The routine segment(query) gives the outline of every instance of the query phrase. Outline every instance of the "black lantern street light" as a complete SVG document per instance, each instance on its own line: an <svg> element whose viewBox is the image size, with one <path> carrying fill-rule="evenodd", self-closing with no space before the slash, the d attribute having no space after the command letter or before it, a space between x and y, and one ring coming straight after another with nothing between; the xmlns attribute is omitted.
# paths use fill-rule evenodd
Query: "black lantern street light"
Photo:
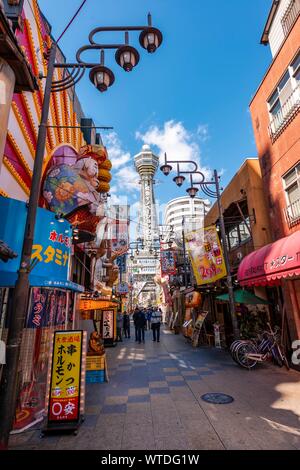
<svg viewBox="0 0 300 470"><path fill-rule="evenodd" d="M220 192L219 177L216 170L214 170L214 176L211 181L206 181L205 176L202 172L198 170L198 166L196 162L192 161L183 161L179 160L173 161L167 159L167 156L165 152L165 162L160 168L163 173L167 176L172 170L171 162L177 164L177 176L173 179L178 186L181 186L184 180L180 179L184 174L188 174L190 178L190 187L186 190L191 198L195 198L199 190L195 185L198 185L204 194L209 197L217 199L219 213L222 242L227 275L227 284L228 290L230 311L233 328L234 337L239 338L239 332L237 320L235 313L235 307L233 287L230 266L228 248L227 244L224 219ZM185 165L193 166L192 170L180 170L180 164ZM198 176L200 180L194 181L193 176L196 175Z"/></svg>
<svg viewBox="0 0 300 470"><path fill-rule="evenodd" d="M53 42L47 57L48 61L47 76L40 75L40 79L46 78L43 103L36 148L29 201L23 243L20 267L14 292L12 308L12 318L8 334L6 352L6 363L2 375L0 394L0 450L7 449L9 436L15 412L17 395L18 368L23 329L26 317L26 310L30 286L29 281L30 266L34 233L39 197L47 131L51 93L60 92L75 86L85 74L86 69L90 69L90 79L94 86L101 92L105 92L114 83L115 79L113 72L104 64L104 51L109 49L116 50L115 58L118 64L127 72L131 71L139 62L139 55L136 49L129 45L129 32L135 32L140 31L140 45L150 53L155 52L162 42L162 33L152 26L151 15L148 13L148 25L142 26L132 26L100 27L93 30L89 36L89 44L79 49L76 55L76 63L57 63L57 43ZM117 44L104 44L98 43L93 39L96 34L106 32L125 32L125 42ZM83 61L81 57L84 51L100 51L100 62L91 63ZM61 80L54 81L53 77L55 68L66 70Z"/></svg>

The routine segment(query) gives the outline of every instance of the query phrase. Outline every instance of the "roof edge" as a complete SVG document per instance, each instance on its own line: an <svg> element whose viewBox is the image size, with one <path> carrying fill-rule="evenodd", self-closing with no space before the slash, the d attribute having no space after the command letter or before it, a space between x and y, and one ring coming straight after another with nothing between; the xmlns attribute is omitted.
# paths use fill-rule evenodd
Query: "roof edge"
<svg viewBox="0 0 300 470"><path fill-rule="evenodd" d="M262 36L260 42L261 44L266 45L269 43L269 32L276 14L279 6L280 0L273 0L273 2L267 19Z"/></svg>

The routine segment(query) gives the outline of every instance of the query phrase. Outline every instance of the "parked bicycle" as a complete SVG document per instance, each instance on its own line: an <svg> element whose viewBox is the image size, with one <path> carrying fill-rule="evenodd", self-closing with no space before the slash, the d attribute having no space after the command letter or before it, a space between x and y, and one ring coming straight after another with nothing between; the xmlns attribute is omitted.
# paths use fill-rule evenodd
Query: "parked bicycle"
<svg viewBox="0 0 300 470"><path fill-rule="evenodd" d="M265 331L255 339L245 340L237 340L232 343L230 350L233 359L242 367L249 369L253 368L259 363L272 360L281 367L284 365L289 370L289 364L280 343L280 329L276 326L273 331L269 323L268 322L269 331Z"/></svg>

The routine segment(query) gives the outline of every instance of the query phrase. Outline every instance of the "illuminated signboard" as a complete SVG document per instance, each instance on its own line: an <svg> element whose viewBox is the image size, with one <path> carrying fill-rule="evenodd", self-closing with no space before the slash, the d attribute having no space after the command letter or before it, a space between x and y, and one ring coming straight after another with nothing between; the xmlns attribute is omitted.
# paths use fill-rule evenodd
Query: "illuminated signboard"
<svg viewBox="0 0 300 470"><path fill-rule="evenodd" d="M48 413L48 426L61 423L65 424L78 422L83 411L82 406L84 402L84 388L83 388L85 369L86 341L86 334L82 331L56 331L54 334L51 373L49 392Z"/></svg>

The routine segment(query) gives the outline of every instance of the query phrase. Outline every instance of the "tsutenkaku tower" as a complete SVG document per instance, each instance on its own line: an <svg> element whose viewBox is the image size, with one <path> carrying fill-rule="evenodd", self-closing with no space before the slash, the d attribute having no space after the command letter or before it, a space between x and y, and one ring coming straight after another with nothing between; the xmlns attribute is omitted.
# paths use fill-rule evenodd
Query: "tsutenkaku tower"
<svg viewBox="0 0 300 470"><path fill-rule="evenodd" d="M134 157L135 168L140 177L141 191L140 207L138 225L138 236L142 238L146 247L152 245L153 239L157 237L158 233L156 209L154 191L154 176L159 164L159 158L153 153L148 145L143 145L141 152Z"/></svg>

